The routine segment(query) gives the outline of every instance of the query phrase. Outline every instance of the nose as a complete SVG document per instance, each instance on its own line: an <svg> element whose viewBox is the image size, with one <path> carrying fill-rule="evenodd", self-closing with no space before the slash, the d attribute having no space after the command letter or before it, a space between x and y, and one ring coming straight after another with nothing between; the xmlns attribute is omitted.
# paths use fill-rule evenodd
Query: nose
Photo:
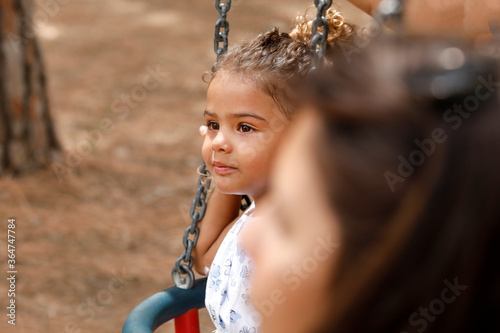
<svg viewBox="0 0 500 333"><path fill-rule="evenodd" d="M216 152L220 152L229 153L233 150L227 138L223 133L223 132L219 130L216 135L212 142L212 150Z"/></svg>

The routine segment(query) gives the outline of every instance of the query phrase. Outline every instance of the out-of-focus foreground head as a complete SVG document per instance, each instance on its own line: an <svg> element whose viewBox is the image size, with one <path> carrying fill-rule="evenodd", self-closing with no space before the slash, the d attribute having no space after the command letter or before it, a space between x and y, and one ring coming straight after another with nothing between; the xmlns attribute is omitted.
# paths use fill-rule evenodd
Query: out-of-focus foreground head
<svg viewBox="0 0 500 333"><path fill-rule="evenodd" d="M290 129L278 156L266 208L260 210L264 217L247 230L244 240L255 261L252 284L252 300L264 316L263 332L476 332L500 331L500 322L496 315L500 309L500 251L497 238L500 234L500 141L499 62L481 54L462 42L401 38L391 38L374 42L350 63L338 64L326 74L321 73L310 87L311 104L316 111L303 114Z"/></svg>

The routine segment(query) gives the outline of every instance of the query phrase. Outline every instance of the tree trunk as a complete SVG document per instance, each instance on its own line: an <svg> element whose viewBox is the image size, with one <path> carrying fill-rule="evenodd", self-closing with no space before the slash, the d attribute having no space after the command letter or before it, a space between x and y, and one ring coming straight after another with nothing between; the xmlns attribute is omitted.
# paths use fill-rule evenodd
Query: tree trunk
<svg viewBox="0 0 500 333"><path fill-rule="evenodd" d="M32 21L33 13L31 0L0 0L0 166L0 175L11 174L15 175L48 165L53 156L60 148L50 117L45 74L39 46L35 36Z"/></svg>

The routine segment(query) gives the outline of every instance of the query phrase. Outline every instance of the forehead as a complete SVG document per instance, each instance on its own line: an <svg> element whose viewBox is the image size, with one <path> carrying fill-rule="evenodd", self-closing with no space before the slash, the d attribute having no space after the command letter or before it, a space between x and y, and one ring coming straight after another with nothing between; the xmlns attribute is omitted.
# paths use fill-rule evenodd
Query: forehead
<svg viewBox="0 0 500 333"><path fill-rule="evenodd" d="M257 80L248 75L236 73L229 73L221 72L216 75L210 83L207 93L207 110L213 113L220 114L244 112L251 112L256 113L267 119L272 118L286 118L275 102L270 96L259 89Z"/></svg>

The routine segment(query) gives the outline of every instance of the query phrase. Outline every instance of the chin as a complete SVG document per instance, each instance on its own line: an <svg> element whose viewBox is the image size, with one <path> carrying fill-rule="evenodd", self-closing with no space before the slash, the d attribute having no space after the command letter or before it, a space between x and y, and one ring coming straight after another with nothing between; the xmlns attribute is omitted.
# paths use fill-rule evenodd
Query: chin
<svg viewBox="0 0 500 333"><path fill-rule="evenodd" d="M218 191L224 194L233 195L248 195L248 193L241 191L237 189L227 188L217 186Z"/></svg>
<svg viewBox="0 0 500 333"><path fill-rule="evenodd" d="M214 177L215 185L218 191L225 194L236 195L248 195L253 196L257 193L263 192L255 189L254 187L247 184L242 184L233 179L221 177Z"/></svg>
<svg viewBox="0 0 500 333"><path fill-rule="evenodd" d="M219 190L218 191L224 194L233 195L237 195L237 193L233 191L230 189L229 189L222 187L222 188L218 186L217 187L215 187Z"/></svg>
<svg viewBox="0 0 500 333"><path fill-rule="evenodd" d="M240 189L232 185L230 181L229 182L222 180L223 181L218 181L216 178L215 184L218 191L225 194L238 195L240 191L239 192Z"/></svg>
<svg viewBox="0 0 500 333"><path fill-rule="evenodd" d="M224 194L233 195L251 195L250 193L240 188L236 188L231 186L225 186L217 184L216 183L216 187L218 191Z"/></svg>

